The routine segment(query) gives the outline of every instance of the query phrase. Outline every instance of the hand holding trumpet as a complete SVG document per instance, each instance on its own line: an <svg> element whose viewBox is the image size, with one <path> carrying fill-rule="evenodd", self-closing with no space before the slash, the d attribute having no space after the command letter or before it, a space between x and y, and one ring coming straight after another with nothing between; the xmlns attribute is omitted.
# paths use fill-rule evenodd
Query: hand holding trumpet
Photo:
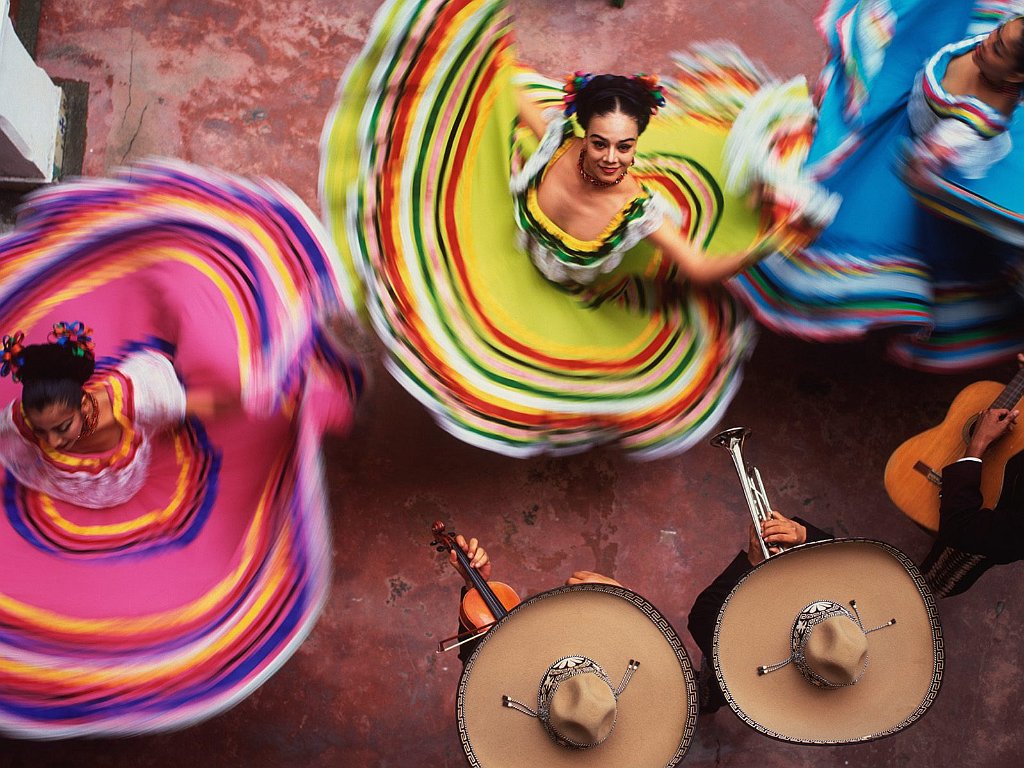
<svg viewBox="0 0 1024 768"><path fill-rule="evenodd" d="M805 543L807 539L806 527L797 522L784 516L775 510L771 510L769 517L761 521L759 532L752 521L749 527L749 544L747 553L748 559L752 566L757 565L765 559L761 546L762 541L768 546L768 550L771 555L777 554L783 546L787 548Z"/></svg>

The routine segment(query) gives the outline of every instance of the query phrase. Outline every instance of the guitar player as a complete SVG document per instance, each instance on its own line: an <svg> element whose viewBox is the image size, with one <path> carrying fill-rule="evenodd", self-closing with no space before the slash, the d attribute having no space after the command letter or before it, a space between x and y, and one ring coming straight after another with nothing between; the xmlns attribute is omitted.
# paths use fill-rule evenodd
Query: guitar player
<svg viewBox="0 0 1024 768"><path fill-rule="evenodd" d="M1016 428L1020 410L992 409L982 412L963 457L942 470L942 487L938 537L921 570L937 597L946 597L964 593L990 566L1024 560L1024 452L1018 453L1007 462L1002 493L993 509L985 508L980 487L982 464L989 447ZM1018 354L1018 362L1024 367L1024 354Z"/></svg>

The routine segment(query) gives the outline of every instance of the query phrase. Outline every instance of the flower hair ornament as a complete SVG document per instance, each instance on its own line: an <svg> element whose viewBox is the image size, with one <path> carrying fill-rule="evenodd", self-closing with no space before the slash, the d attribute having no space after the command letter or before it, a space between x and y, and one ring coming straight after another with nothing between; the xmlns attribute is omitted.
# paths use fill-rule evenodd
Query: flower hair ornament
<svg viewBox="0 0 1024 768"><path fill-rule="evenodd" d="M564 97L563 95L564 116L569 117L577 112L575 101L578 94L590 84L596 78L593 74L579 70L567 76L563 87ZM658 76L641 73L630 76L628 79L642 87L651 102L650 114L655 115L660 107L664 107L666 103L663 86L659 84Z"/></svg>
<svg viewBox="0 0 1024 768"><path fill-rule="evenodd" d="M11 335L4 335L2 342L2 353L0 353L0 376L6 377L10 375L15 382L20 382L20 368L24 365L23 346L24 334L19 331Z"/></svg>
<svg viewBox="0 0 1024 768"><path fill-rule="evenodd" d="M663 86L659 84L659 79L657 75L650 75L643 73L639 73L632 76L632 80L642 85L654 104L650 111L652 115L656 114L659 108L664 107L666 103Z"/></svg>
<svg viewBox="0 0 1024 768"><path fill-rule="evenodd" d="M567 75L563 89L564 94L563 98L564 114L567 118L576 113L575 99L577 94L589 84L594 78L593 74L578 70L575 72Z"/></svg>
<svg viewBox="0 0 1024 768"><path fill-rule="evenodd" d="M48 341L70 350L75 357L82 357L94 351L94 343L91 336L93 330L87 327L80 321L73 322L58 322L53 325L53 329L47 336Z"/></svg>

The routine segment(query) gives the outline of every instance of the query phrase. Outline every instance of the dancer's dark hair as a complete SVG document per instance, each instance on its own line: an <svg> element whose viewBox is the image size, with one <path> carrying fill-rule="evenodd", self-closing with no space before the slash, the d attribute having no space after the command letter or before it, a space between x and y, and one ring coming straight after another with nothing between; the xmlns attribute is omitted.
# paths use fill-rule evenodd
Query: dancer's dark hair
<svg viewBox="0 0 1024 768"><path fill-rule="evenodd" d="M80 322L57 322L48 336L49 343L21 346L25 336L20 331L4 337L0 351L0 375L9 376L22 383L22 406L27 409L40 410L56 402L77 409L84 396L84 386L94 372L95 360L90 329Z"/></svg>
<svg viewBox="0 0 1024 768"><path fill-rule="evenodd" d="M53 343L26 346L23 350L24 362L20 370L22 385L22 404L24 408L39 411L53 404L61 404L73 408L78 408L84 395L84 385L94 373L95 361L91 352L81 355L75 354L69 346Z"/></svg>
<svg viewBox="0 0 1024 768"><path fill-rule="evenodd" d="M1024 74L1024 29L1021 34L1017 39L1016 44L1012 49L1016 71L1021 74ZM1018 21L1024 26L1024 16L1018 16L1009 22Z"/></svg>
<svg viewBox="0 0 1024 768"><path fill-rule="evenodd" d="M619 112L634 118L638 126L638 135L645 130L652 115L660 105L647 82L636 77L608 74L593 76L575 95L575 109L578 121L585 131L593 117Z"/></svg>

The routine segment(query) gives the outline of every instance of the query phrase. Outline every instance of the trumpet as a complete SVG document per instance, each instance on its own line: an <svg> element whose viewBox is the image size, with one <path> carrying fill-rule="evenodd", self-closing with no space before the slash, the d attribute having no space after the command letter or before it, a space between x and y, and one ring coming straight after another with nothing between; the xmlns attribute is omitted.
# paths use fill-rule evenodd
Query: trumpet
<svg viewBox="0 0 1024 768"><path fill-rule="evenodd" d="M729 451L739 477L749 511L758 534L758 541L765 559L771 556L768 546L760 535L762 522L771 519L772 511L760 474L756 467L749 466L744 461L741 450L744 441L751 431L748 427L735 427L722 431L711 438L710 444L715 447L723 448Z"/></svg>

